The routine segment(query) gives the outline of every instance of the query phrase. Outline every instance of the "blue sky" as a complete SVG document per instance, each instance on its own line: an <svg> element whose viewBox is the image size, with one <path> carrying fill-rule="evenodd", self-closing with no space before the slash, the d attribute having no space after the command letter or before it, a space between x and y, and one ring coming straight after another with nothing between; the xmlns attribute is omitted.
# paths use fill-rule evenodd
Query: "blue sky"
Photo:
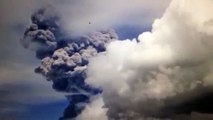
<svg viewBox="0 0 213 120"><path fill-rule="evenodd" d="M19 113L19 119L24 120L59 120L57 119L63 115L64 108L66 108L68 104L68 102L63 100L62 101L58 101L56 102L43 104L35 105L29 105L27 106L28 110L25 110L27 111L21 113L20 115Z"/></svg>

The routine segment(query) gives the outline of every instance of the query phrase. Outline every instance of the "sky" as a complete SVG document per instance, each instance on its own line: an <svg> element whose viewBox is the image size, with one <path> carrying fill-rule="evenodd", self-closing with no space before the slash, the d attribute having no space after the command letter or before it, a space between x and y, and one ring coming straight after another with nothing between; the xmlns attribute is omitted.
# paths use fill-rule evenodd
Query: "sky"
<svg viewBox="0 0 213 120"><path fill-rule="evenodd" d="M150 115L146 112L158 113L160 107L166 101L170 101L168 107L174 107L175 114L177 109L175 105L185 100L191 100L191 98L195 98L204 92L203 88L197 88L202 92L196 95L194 91L188 91L184 89L188 84L192 88L201 82L194 79L203 79L204 86L211 84L212 68L205 66L211 66L211 57L207 57L211 48L210 40L212 36L211 28L212 22L213 17L208 14L211 9L211 1L209 0L196 2L192 0L188 2L175 0L170 4L171 0L159 0L157 1L143 0L63 0L59 1L55 0L21 0L17 1L11 0L0 0L0 34L1 38L0 43L0 53L1 57L0 62L0 119L11 120L57 120L62 117L66 108L71 100L66 98L64 91L58 92L56 88L52 88L52 83L45 79L51 76L36 74L33 70L39 66L46 68L41 64L41 60L36 59L35 52L33 49L28 50L23 47L20 42L23 37L26 30L31 24L31 15L41 8L50 8L46 17L51 16L56 14L60 19L58 23L63 32L68 38L74 36L76 37L102 30L112 29L117 33L118 39L106 46L106 55L100 54L89 62L88 69L88 77L85 81L92 86L101 86L103 93L99 96L91 97L91 102L86 105L82 113L75 120L106 120L111 117L116 119L130 119L128 114L132 113L135 120L139 116L140 119L145 120L144 115ZM180 97L176 93L182 91L186 97ZM126 104L132 102L133 97L136 104L130 106ZM144 109L138 109L137 104L144 105ZM148 108L145 104L154 104L156 106ZM142 41L145 47L142 46L135 41ZM56 50L57 54L60 58L61 53ZM144 79L151 82L145 82L140 79ZM178 90L174 93L174 90L176 86ZM196 114L193 116L198 116L203 114ZM101 108L105 105L107 109ZM187 79L190 82L183 82ZM125 109L131 112L122 111ZM96 37L91 37L91 39L96 39ZM149 103L149 99L154 100ZM141 89L146 92L140 92ZM192 108L183 108L187 110ZM97 116L93 119L91 116ZM111 82L116 79L115 83ZM50 60L54 60L53 56ZM166 112L162 115L170 113ZM155 101L156 99L162 102ZM155 78L149 79L154 76Z"/></svg>

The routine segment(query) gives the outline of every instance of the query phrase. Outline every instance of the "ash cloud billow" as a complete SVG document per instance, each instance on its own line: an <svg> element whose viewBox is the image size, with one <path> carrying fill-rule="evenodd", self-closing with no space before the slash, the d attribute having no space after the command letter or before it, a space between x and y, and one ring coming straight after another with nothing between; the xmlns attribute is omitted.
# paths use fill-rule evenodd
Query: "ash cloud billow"
<svg viewBox="0 0 213 120"><path fill-rule="evenodd" d="M60 119L81 120L174 120L178 120L182 119L193 120L199 119L209 120L213 119L211 114L213 110L208 108L213 106L211 102L213 93L212 86L213 88L213 44L212 40L213 36L213 15L209 13L213 10L213 0L173 0L161 18L154 21L151 32L145 32L139 35L137 39L121 41L113 30L96 31L80 36L71 37L65 32L61 26L60 19L56 13L48 9L40 9L32 15L32 25L27 29L21 42L23 46L36 52L36 57L41 60L41 65L35 69L35 72L41 74L49 81L53 82L53 88L58 91L68 93L67 99L71 102L64 112L64 116Z"/></svg>
<svg viewBox="0 0 213 120"><path fill-rule="evenodd" d="M118 39L116 33L112 30L108 30L93 32L83 36L73 37L68 37L64 34L63 30L60 26L60 21L56 13L52 13L52 9L48 8L42 8L33 14L31 18L32 24L25 32L24 37L21 41L22 45L26 48L28 48L36 52L36 57L41 60L41 65L35 69L35 72L40 74L44 76L48 81L53 81L53 88L58 91L68 93L67 98L70 102L69 106L64 110L64 115L61 119L71 118L75 118L84 108L85 104L90 102L90 97L98 94L102 92L101 88L95 88L88 85L84 82L87 76L87 66L90 58L102 53L105 51L106 44L115 39Z"/></svg>

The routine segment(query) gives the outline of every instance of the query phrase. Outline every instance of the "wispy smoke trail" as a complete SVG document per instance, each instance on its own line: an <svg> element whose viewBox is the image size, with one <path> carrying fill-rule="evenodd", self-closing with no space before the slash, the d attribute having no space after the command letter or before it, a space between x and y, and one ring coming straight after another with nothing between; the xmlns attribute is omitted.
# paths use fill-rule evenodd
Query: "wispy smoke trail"
<svg viewBox="0 0 213 120"><path fill-rule="evenodd" d="M25 32L24 37L21 41L24 47L34 50L38 59L41 59L41 65L35 69L35 72L43 75L49 81L53 81L53 87L55 90L70 93L67 97L70 102L70 104L64 112L64 117L61 119L70 118L75 118L84 108L85 104L90 102L90 97L99 93L101 93L101 89L92 87L88 85L84 82L87 76L87 66L90 58L96 56L101 53L105 51L106 44L115 39L118 39L116 33L112 30L101 31L97 32L93 32L84 36L72 38L65 35L63 31L60 27L60 21L56 14L49 9L40 9L31 16L32 24Z"/></svg>

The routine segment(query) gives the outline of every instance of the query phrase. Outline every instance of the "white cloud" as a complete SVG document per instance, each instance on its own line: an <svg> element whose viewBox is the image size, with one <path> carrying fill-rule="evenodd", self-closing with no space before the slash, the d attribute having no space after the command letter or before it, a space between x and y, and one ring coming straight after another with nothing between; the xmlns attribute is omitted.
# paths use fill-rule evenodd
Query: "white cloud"
<svg viewBox="0 0 213 120"><path fill-rule="evenodd" d="M96 99L95 97L95 100L86 106L86 107L83 111L76 119L77 120L108 120L107 116L106 114L107 110L108 109L104 108L104 103L102 98L101 97L97 97Z"/></svg>
<svg viewBox="0 0 213 120"><path fill-rule="evenodd" d="M104 90L103 95L103 99L106 106L109 110L109 117L119 117L119 112L127 114L126 118L131 118L131 115L126 113L139 114L140 117L146 114L151 114L157 112L161 107L165 105L164 100L177 95L183 94L187 91L191 91L198 87L211 83L212 71L213 64L212 60L213 42L212 44L213 32L212 33L213 26L212 22L213 16L209 11L213 11L213 1L209 0L173 0L161 19L156 19L153 24L152 31L143 33L138 37L139 43L137 43L133 40L111 42L107 49L106 55L101 55L91 60L89 67L89 77L87 81L90 84L97 86L101 86Z"/></svg>

